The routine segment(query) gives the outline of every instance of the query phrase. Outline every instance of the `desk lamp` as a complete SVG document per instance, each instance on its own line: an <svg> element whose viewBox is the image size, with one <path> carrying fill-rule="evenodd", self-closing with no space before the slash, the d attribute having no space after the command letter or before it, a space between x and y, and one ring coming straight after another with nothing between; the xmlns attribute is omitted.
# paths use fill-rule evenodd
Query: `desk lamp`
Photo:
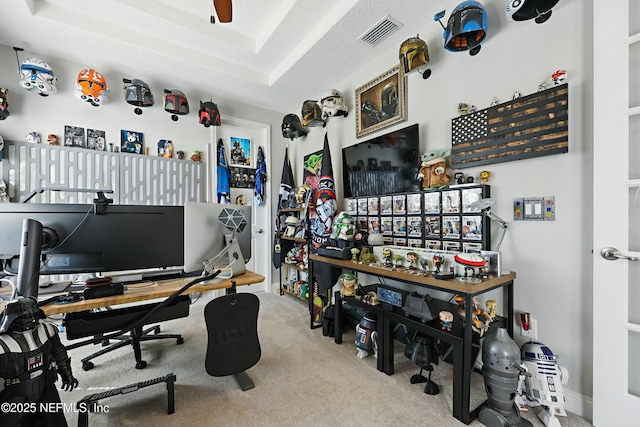
<svg viewBox="0 0 640 427"><path fill-rule="evenodd" d="M507 231L508 227L508 223L493 213L490 209L496 202L492 199L488 198L484 198L470 204L469 208L473 210L478 210L495 222L501 227L501 231L496 245L494 251L499 251L505 235Z"/></svg>
<svg viewBox="0 0 640 427"><path fill-rule="evenodd" d="M244 230L248 223L242 212L238 209L224 208L218 216L218 220L233 234L225 234L225 247L217 254L208 260L203 261L204 266L203 275L209 275L219 268L217 264L223 257L227 256L228 260L228 264L221 267L224 271L217 277L222 278L231 278L246 272L246 265L238 242L235 237L236 233Z"/></svg>
<svg viewBox="0 0 640 427"><path fill-rule="evenodd" d="M416 334L413 339L405 348L404 354L410 360L420 367L420 373L412 376L410 380L411 384L426 382L424 392L430 395L435 395L439 393L439 388L437 384L431 380L431 374L433 369L432 363L438 363L438 357L437 350L435 346L435 341L432 337ZM423 369L430 373L427 379L422 374Z"/></svg>

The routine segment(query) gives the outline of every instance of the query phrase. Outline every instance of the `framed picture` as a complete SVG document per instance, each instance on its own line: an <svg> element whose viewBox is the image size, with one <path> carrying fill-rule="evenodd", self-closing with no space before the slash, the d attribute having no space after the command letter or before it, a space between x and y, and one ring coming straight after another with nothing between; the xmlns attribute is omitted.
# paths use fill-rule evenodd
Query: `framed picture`
<svg viewBox="0 0 640 427"><path fill-rule="evenodd" d="M370 133L403 121L407 120L404 78L400 71L399 64L355 90L356 100L356 134L358 138Z"/></svg>
<svg viewBox="0 0 640 427"><path fill-rule="evenodd" d="M104 151L106 146L105 131L93 129L87 129L86 133L87 135L87 148L97 150Z"/></svg>
<svg viewBox="0 0 640 427"><path fill-rule="evenodd" d="M229 181L231 188L255 188L255 168L247 168L234 166L230 166L229 169L230 180Z"/></svg>
<svg viewBox="0 0 640 427"><path fill-rule="evenodd" d="M121 152L125 153L142 154L144 145L143 144L143 133L127 130L121 130Z"/></svg>
<svg viewBox="0 0 640 427"><path fill-rule="evenodd" d="M64 146L80 147L84 147L85 137L85 129L81 127L65 125L64 136Z"/></svg>
<svg viewBox="0 0 640 427"><path fill-rule="evenodd" d="M230 137L230 165L250 167L251 165L251 140L246 138Z"/></svg>

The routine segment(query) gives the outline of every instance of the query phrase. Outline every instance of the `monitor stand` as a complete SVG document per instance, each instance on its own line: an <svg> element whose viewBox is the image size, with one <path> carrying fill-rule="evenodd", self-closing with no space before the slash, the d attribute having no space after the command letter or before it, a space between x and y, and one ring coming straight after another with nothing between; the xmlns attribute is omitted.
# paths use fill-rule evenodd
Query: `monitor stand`
<svg viewBox="0 0 640 427"><path fill-rule="evenodd" d="M216 269L221 269L222 271L215 279L227 279L246 273L246 266L238 241L230 234L225 234L225 248L212 258L208 260L204 261L204 269L203 273L208 274L212 274ZM219 261L223 260L226 255L227 264L222 266L218 265Z"/></svg>

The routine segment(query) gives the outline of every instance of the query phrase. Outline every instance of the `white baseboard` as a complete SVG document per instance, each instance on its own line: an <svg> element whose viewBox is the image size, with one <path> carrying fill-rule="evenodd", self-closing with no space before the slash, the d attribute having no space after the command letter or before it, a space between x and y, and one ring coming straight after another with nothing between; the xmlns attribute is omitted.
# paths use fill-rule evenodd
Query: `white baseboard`
<svg viewBox="0 0 640 427"><path fill-rule="evenodd" d="M582 417L590 421L594 420L593 419L593 399L589 397L565 388L564 390L565 398L565 410L566 410Z"/></svg>

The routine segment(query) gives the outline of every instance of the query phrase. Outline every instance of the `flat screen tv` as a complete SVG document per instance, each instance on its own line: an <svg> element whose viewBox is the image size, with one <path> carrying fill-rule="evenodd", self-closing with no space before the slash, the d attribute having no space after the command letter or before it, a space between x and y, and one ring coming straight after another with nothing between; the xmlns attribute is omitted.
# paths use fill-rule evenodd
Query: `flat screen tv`
<svg viewBox="0 0 640 427"><path fill-rule="evenodd" d="M343 193L345 198L414 191L419 190L419 183L417 179L420 163L419 129L417 124L409 126L342 149L343 171Z"/></svg>

